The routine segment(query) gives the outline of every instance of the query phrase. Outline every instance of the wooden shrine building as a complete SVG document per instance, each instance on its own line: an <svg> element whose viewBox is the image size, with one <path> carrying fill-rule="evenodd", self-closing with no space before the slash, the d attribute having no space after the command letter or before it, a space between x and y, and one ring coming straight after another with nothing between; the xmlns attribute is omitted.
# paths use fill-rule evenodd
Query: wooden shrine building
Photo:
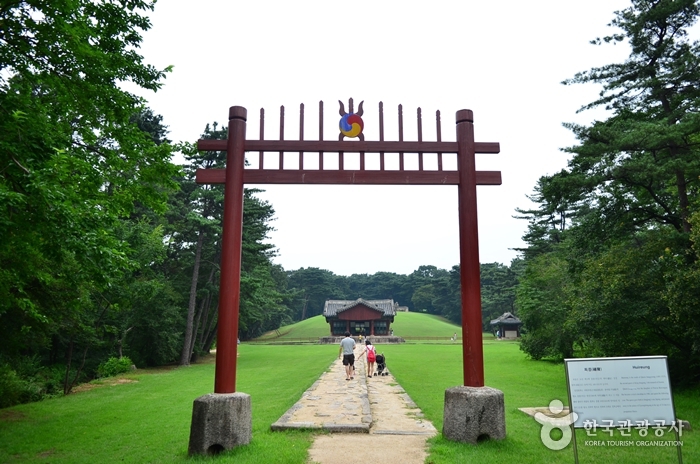
<svg viewBox="0 0 700 464"><path fill-rule="evenodd" d="M522 321L510 312L507 312L496 319L489 321L494 333L498 332L499 338L507 338L511 339L520 337L520 329L522 325Z"/></svg>
<svg viewBox="0 0 700 464"><path fill-rule="evenodd" d="M347 331L353 336L363 335L368 336L385 336L391 333L390 325L394 320L396 313L396 306L392 299L372 300L365 300L361 298L355 300L327 300L324 307L323 314L330 326L331 336L343 335Z"/></svg>

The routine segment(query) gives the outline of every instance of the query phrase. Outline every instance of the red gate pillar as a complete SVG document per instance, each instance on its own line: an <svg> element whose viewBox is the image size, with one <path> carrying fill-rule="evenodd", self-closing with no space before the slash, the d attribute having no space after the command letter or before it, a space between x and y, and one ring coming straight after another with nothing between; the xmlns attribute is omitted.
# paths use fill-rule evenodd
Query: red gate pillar
<svg viewBox="0 0 700 464"><path fill-rule="evenodd" d="M218 318L215 381L215 393L234 393L236 389L236 370L240 293L242 247L243 202L244 198L243 175L245 160L245 143L247 110L239 106L232 106L229 111L229 121L227 147L226 178L225 182L220 287Z"/></svg>
<svg viewBox="0 0 700 464"><path fill-rule="evenodd" d="M473 114L471 110L459 110L456 114L456 133L458 145L458 166L459 176L458 197L460 241L460 272L463 338L463 360L464 386L475 387L484 387L481 298L480 293L480 267L478 245L478 232L476 186L475 149L473 121Z"/></svg>

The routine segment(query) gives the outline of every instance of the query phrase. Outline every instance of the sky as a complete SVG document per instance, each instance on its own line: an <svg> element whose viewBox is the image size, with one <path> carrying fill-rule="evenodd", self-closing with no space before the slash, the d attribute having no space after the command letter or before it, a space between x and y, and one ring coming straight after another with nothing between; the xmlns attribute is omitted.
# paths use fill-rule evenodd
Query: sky
<svg viewBox="0 0 700 464"><path fill-rule="evenodd" d="M435 111L440 109L443 141L455 141L455 112L461 109L473 110L476 142L500 142L500 154L477 154L477 170L497 170L502 172L502 186L477 186L480 262L510 264L524 244L527 221L514 218L517 208L534 208L528 197L541 176L554 174L565 167L568 157L560 150L577 142L562 122L586 123L606 117L603 109L578 113L578 109L596 98L601 89L594 85L563 86L560 82L592 67L624 61L630 52L626 45L591 45L588 41L618 31L608 26L616 11L629 7L628 0L507 0L498 2L454 1L409 2L356 0L352 2L303 1L160 0L149 16L153 27L145 33L140 53L155 68L173 67L157 93L138 91L168 127L171 141L197 141L207 123L227 124L229 106L242 106L248 109L247 139L258 139L260 107L265 109L265 139L279 138L279 106L285 105L285 140L298 140L299 103L305 103L305 139L318 138L317 102L324 101L324 139L338 139L338 100L364 102L365 140L378 140L377 103L384 102L385 140L398 140L396 125L398 103L403 105L405 140L416 140L416 108L423 112L423 141L435 141ZM274 262L289 270L316 266L342 276L385 271L408 275L423 264L448 269L459 263L457 186L246 185L266 190L258 195L276 210L269 241L278 248ZM273 153L264 166L274 168Z"/></svg>

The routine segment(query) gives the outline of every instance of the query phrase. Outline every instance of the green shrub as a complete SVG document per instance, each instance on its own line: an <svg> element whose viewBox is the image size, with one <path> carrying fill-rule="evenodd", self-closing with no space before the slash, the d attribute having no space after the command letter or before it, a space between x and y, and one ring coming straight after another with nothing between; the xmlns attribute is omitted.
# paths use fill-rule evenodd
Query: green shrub
<svg viewBox="0 0 700 464"><path fill-rule="evenodd" d="M127 372L130 370L133 363L129 357L115 358L117 357L110 357L107 361L100 364L97 371L99 377L108 377L118 375L118 374Z"/></svg>
<svg viewBox="0 0 700 464"><path fill-rule="evenodd" d="M0 408L8 407L18 403L23 389L23 384L17 373L6 364L2 364L0 367Z"/></svg>
<svg viewBox="0 0 700 464"><path fill-rule="evenodd" d="M53 365L51 366L46 366L41 373L41 378L47 395L63 394L66 367L63 365ZM74 369L71 369L71 376L75 375Z"/></svg>
<svg viewBox="0 0 700 464"><path fill-rule="evenodd" d="M21 380L34 385L33 389L38 391L41 397L54 395L63 393L66 366L62 364L47 365L43 364L39 355L16 357L11 365ZM32 401L43 399L38 398ZM74 375L74 369L71 373Z"/></svg>
<svg viewBox="0 0 700 464"><path fill-rule="evenodd" d="M41 385L31 379L22 379L15 370L7 364L0 364L0 409L18 404L38 401L43 398L43 393Z"/></svg>

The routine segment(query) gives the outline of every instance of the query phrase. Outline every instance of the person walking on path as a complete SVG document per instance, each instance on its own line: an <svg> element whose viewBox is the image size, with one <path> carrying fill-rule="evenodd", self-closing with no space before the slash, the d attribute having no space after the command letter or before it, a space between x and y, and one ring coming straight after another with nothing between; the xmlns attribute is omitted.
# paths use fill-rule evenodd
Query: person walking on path
<svg viewBox="0 0 700 464"><path fill-rule="evenodd" d="M366 340L362 353L360 353L359 358L361 358L366 352L367 356L367 376L368 378L372 377L375 368L376 358L376 349L369 340Z"/></svg>
<svg viewBox="0 0 700 464"><path fill-rule="evenodd" d="M342 357L342 362L345 367L346 376L346 380L354 379L354 353L355 343L354 339L350 337L350 333L346 331L345 334L345 338L342 339L340 343L339 354L339 358Z"/></svg>

